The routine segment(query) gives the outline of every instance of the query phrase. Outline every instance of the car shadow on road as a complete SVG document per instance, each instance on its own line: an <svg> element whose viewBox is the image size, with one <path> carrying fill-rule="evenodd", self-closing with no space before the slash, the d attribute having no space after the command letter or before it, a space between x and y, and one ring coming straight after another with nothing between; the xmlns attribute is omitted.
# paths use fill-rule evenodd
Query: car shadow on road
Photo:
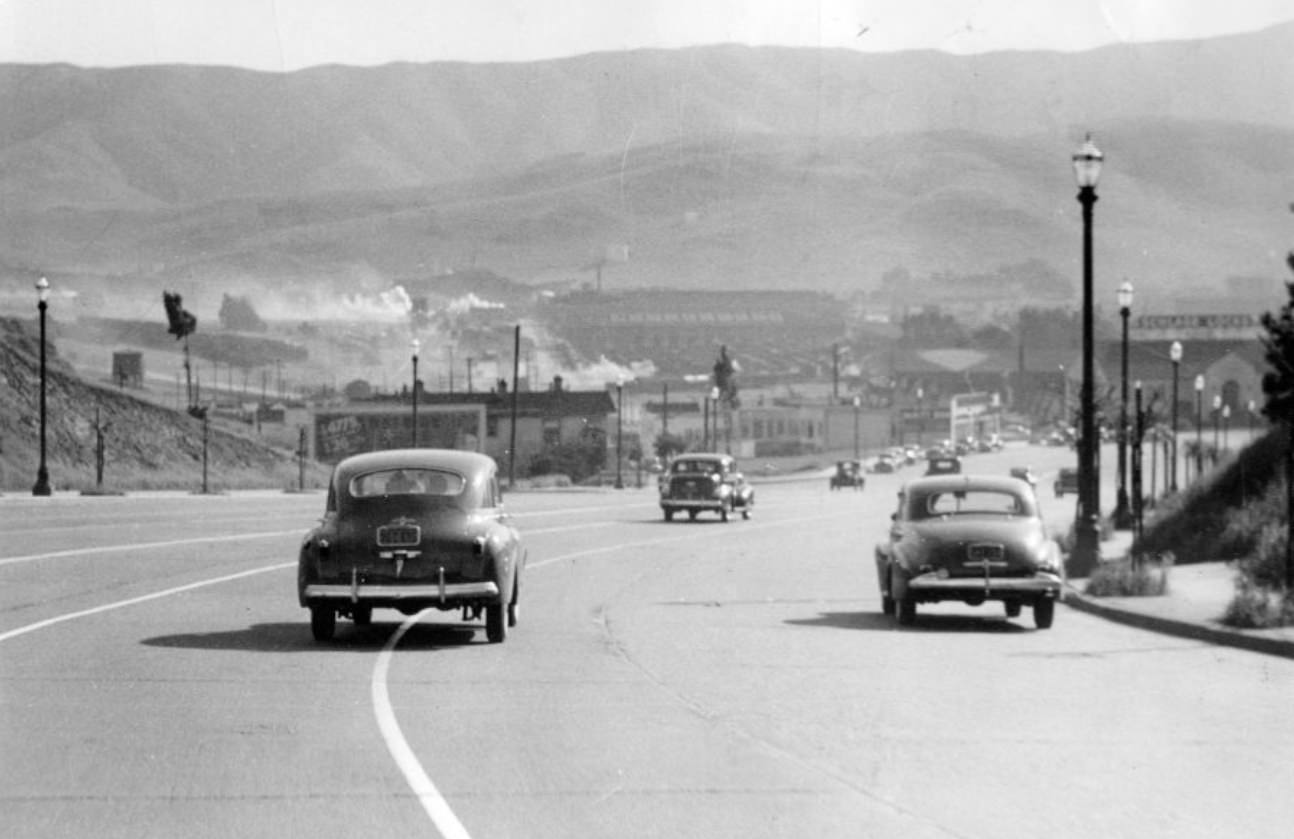
<svg viewBox="0 0 1294 839"><path fill-rule="evenodd" d="M951 615L945 614L918 614L915 623L909 626L900 626L894 618L877 612L821 612L817 618L785 620L788 625L876 631L908 631L978 633L1011 633L1027 631L1026 627L1000 616Z"/></svg>
<svg viewBox="0 0 1294 839"><path fill-rule="evenodd" d="M243 629L202 633L189 633L143 638L142 644L155 647L204 650L260 652L315 652L327 650L380 650L400 626L398 621L384 622L376 620L364 628L339 620L335 637L326 643L313 640L308 621L298 622L254 624ZM410 628L400 640L399 649L450 649L486 642L482 626L473 624L419 623Z"/></svg>

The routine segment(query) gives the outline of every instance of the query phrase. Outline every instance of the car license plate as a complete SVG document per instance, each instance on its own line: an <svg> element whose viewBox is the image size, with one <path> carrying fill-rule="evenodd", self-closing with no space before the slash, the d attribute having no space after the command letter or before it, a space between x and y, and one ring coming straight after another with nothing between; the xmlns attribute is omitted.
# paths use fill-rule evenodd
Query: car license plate
<svg viewBox="0 0 1294 839"><path fill-rule="evenodd" d="M987 563L1000 563L1004 558L1004 546L1000 544L981 544L968 545L968 555L970 560L976 564Z"/></svg>
<svg viewBox="0 0 1294 839"><path fill-rule="evenodd" d="M377 544L381 547L396 547L415 546L420 543L420 530L419 526L399 525L385 526L377 528Z"/></svg>

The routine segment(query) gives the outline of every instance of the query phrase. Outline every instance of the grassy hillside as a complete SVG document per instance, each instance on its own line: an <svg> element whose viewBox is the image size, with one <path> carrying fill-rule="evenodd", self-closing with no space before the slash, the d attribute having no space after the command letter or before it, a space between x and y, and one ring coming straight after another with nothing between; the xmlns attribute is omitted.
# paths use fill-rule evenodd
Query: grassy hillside
<svg viewBox="0 0 1294 839"><path fill-rule="evenodd" d="M1284 471L1288 447L1288 432L1277 427L1205 474L1204 478L1161 502L1133 551L1142 555L1171 554L1175 564L1216 561L1234 562L1238 572L1237 594L1225 619L1239 626L1294 625L1294 592L1285 591L1286 549L1288 535L1287 486Z"/></svg>
<svg viewBox="0 0 1294 839"><path fill-rule="evenodd" d="M56 344L47 346L47 463L54 490L96 490L96 419L106 427L103 490L202 489L202 423L186 415L139 399L117 389L97 386L83 381L59 358ZM39 337L32 323L0 318L0 491L30 493L39 466ZM207 447L209 490L298 487L298 465L291 451L271 448L245 434L212 422ZM324 486L328 469L308 462L304 481L308 488Z"/></svg>

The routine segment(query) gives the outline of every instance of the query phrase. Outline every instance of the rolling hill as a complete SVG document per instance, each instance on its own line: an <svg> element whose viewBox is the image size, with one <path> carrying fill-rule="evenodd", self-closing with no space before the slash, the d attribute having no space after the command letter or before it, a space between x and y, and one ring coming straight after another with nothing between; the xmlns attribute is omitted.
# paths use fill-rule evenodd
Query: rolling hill
<svg viewBox="0 0 1294 839"><path fill-rule="evenodd" d="M63 66L0 66L0 253L0 282L17 287L39 272L98 293L95 306L137 315L119 287L174 287L198 301L222 293L279 293L290 311L305 291L357 292L474 265L529 283L591 281L599 264L607 284L696 288L804 288L842 294L874 287L885 270L972 271L1038 258L1077 276L1080 226L1067 155L1089 129L1108 156L1097 209L1097 279L1103 295L1128 276L1150 293L1216 288L1227 275L1281 276L1294 179L1294 25L1204 41L1115 46L1078 54L1020 52L961 57L929 52L868 55L839 51L724 46L600 54L524 64L398 64L375 68L322 67L285 74L180 66L95 70Z"/></svg>

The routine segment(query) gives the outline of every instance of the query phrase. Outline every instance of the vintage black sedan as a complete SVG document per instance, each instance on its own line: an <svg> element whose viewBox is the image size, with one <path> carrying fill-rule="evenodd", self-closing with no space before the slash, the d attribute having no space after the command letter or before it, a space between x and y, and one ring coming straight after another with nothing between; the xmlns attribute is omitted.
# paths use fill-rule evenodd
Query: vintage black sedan
<svg viewBox="0 0 1294 839"><path fill-rule="evenodd" d="M517 620L519 591L526 558L521 536L505 515L494 459L474 452L432 449L399 449L357 454L338 463L332 474L323 519L305 537L299 552L297 589L300 606L310 609L313 638L323 642L333 638L337 616L348 617L358 625L371 623L373 608L393 608L408 616L427 608L461 610L464 621L484 619L487 640L501 643Z"/></svg>
<svg viewBox="0 0 1294 839"><path fill-rule="evenodd" d="M893 514L888 541L875 547L875 561L883 612L905 626L914 622L918 603L957 601L976 606L990 600L1003 602L1007 617L1018 617L1024 605L1032 608L1035 625L1040 629L1050 628L1064 581L1061 551L1043 520L1034 490L1021 478L994 475L949 475L914 479L900 490L897 511Z"/></svg>
<svg viewBox="0 0 1294 839"><path fill-rule="evenodd" d="M694 453L681 455L673 461L659 483L659 502L666 522L671 521L676 513L686 513L692 521L702 512L716 512L725 523L734 512L739 510L743 518L750 519L754 503L754 490L739 470L735 459L730 455L722 453Z"/></svg>

